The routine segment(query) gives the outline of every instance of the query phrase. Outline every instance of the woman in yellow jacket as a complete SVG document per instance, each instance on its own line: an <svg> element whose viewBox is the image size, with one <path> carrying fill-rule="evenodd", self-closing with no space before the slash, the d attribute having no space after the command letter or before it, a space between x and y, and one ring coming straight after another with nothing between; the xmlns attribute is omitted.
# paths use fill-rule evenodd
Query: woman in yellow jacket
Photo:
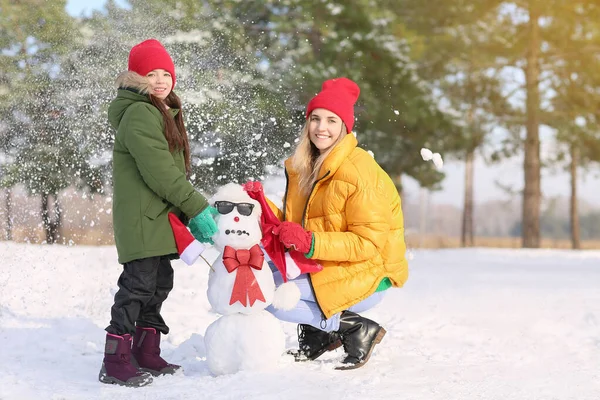
<svg viewBox="0 0 600 400"><path fill-rule="evenodd" d="M299 323L298 336L300 349L294 353L297 360L314 360L325 352L343 345L347 355L340 369L358 368L367 362L375 345L380 342L386 332L378 323L356 314L377 305L385 290L391 287L401 287L409 277L405 253L403 219L400 198L393 182L370 154L357 146L357 140L352 131L354 120L354 105L360 93L358 85L345 77L324 81L321 91L307 104L306 120L296 152L285 162L287 185L282 210L272 207L282 222L273 232L286 247L297 249L324 266L320 272L297 276L294 280L301 289L301 301L295 309L288 311L269 309L277 317L286 321ZM283 279L275 272L278 283Z"/></svg>

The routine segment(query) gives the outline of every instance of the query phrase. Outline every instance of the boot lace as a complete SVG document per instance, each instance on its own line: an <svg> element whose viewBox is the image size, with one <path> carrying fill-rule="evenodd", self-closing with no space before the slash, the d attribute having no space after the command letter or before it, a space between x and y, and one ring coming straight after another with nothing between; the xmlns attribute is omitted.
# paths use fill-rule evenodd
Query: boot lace
<svg viewBox="0 0 600 400"><path fill-rule="evenodd" d="M300 351L306 353L309 349L309 347L306 340L306 331L304 325L299 324L297 327L297 332L299 344L299 347Z"/></svg>

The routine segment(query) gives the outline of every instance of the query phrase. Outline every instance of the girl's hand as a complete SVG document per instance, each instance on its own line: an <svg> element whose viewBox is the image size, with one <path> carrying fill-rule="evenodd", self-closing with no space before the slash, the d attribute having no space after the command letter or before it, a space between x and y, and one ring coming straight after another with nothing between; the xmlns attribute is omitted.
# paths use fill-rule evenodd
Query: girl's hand
<svg viewBox="0 0 600 400"><path fill-rule="evenodd" d="M203 243L208 243L213 244L212 236L218 232L218 228L214 219L214 216L218 214L217 210L213 206L208 206L199 214L190 220L189 227L192 234L197 240Z"/></svg>

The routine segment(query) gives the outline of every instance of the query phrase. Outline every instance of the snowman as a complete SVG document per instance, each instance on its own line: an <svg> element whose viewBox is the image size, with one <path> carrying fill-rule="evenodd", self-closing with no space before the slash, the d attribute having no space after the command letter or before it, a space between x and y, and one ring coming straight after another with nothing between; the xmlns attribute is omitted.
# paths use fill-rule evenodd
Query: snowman
<svg viewBox="0 0 600 400"><path fill-rule="evenodd" d="M214 263L209 274L207 293L209 301L214 311L222 315L208 327L205 335L206 357L209 370L215 375L229 374L244 370L266 370L274 368L285 350L285 337L280 321L264 309L271 304L278 309L292 309L300 298L299 288L292 282L286 282L276 289L272 272L267 262L261 246L262 233L260 220L262 211L260 203L250 197L241 185L231 183L221 187L210 201L219 213L216 217L218 232L212 237L216 249L222 254Z"/></svg>

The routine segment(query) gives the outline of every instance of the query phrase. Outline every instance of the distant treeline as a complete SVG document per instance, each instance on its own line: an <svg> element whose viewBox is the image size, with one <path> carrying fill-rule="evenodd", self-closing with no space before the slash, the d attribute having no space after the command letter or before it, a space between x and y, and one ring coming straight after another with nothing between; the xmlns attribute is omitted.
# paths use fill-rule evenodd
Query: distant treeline
<svg viewBox="0 0 600 400"><path fill-rule="evenodd" d="M543 238L562 239L569 239L571 236L571 227L570 220L568 215L550 215L546 214L541 216L540 227ZM579 223L581 240L587 240L600 239L600 212L594 212L579 216L580 225ZM520 237L522 234L522 225L520 222L513 225L508 234L512 237Z"/></svg>
<svg viewBox="0 0 600 400"><path fill-rule="evenodd" d="M344 1L284 0L245 1L235 0L128 0L126 8L107 0L105 9L78 18L65 12L66 0L0 1L0 185L4 189L1 215L6 239L11 237L15 210L20 208L13 195L14 188L21 186L38 199L34 212L49 244L58 240L71 204L62 202L60 193L74 187L83 194L110 197L113 132L107 122L106 109L115 92L114 78L127 67L127 55L133 45L151 37L161 40L175 60L177 79L176 91L183 100L192 158L191 182L200 190L209 191L226 182L265 178L268 169L290 154L304 119L304 107L324 80L345 75L358 82L362 90L356 108L356 132L360 145L369 149L402 191L402 177L412 177L422 188L437 189L445 177L443 171L422 160L420 150L423 146L450 158L466 161L464 215L457 221L465 246L479 230L474 205L476 157L484 157L486 162L496 162L515 155L524 156L520 214L523 247L539 247L543 227L541 182L543 168L566 169L576 183L579 170L597 170L600 152L600 2L587 0L472 1L456 0L350 0ZM574 249L585 230L579 231L578 209L569 210ZM550 149L541 160L540 126L552 132ZM573 204L577 205L577 185L570 187Z"/></svg>

